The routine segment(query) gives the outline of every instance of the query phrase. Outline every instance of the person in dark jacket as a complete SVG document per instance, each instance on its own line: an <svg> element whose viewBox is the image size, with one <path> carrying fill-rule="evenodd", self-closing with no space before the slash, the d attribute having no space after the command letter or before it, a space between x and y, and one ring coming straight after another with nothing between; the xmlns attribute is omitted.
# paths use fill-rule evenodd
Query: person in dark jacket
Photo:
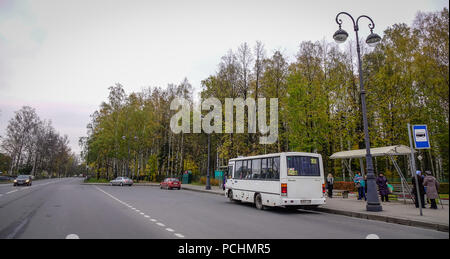
<svg viewBox="0 0 450 259"><path fill-rule="evenodd" d="M333 191L334 179L333 175L330 172L327 177L327 181L328 197L331 198L332 198Z"/></svg>
<svg viewBox="0 0 450 259"><path fill-rule="evenodd" d="M438 191L439 187L439 183L434 176L433 177L430 171L425 171L426 175L423 182L424 187L426 187L426 190L427 198L430 199L431 203L431 209L437 209L436 201L439 197Z"/></svg>
<svg viewBox="0 0 450 259"><path fill-rule="evenodd" d="M418 182L420 199L422 207L422 208L426 208L425 205L425 198L424 200L425 191L423 183L423 178L421 174L421 171L416 171ZM415 207L419 209L418 193L417 193L415 177L413 177L412 180L412 187L413 185L412 193L414 194L415 198Z"/></svg>
<svg viewBox="0 0 450 259"><path fill-rule="evenodd" d="M384 202L384 201L389 202L389 196L388 198L389 191L387 185L388 182L386 177L382 174L384 173L380 173L376 180L377 186L378 184L379 193L381 197L381 201Z"/></svg>
<svg viewBox="0 0 450 259"><path fill-rule="evenodd" d="M224 191L226 188L226 183L228 178L230 178L227 176L231 175L231 172L226 171L225 173L224 171L223 180L222 186Z"/></svg>

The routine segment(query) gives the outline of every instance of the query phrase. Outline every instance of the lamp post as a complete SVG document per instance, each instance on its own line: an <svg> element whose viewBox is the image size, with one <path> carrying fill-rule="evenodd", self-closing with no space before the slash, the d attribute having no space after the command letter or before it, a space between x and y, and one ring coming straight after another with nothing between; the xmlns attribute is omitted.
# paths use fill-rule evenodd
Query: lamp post
<svg viewBox="0 0 450 259"><path fill-rule="evenodd" d="M361 18L367 18L370 22L368 26L370 30L371 34L367 37L366 42L369 46L374 46L382 39L379 35L372 32L375 26L373 20L369 17L365 15L360 16L355 20L348 12L339 12L336 17L336 22L339 26L339 29L333 35L334 40L338 43L344 43L348 36L348 33L341 28L342 20L338 18L341 15L348 15L352 20L356 37L358 60L358 69L360 84L360 90L362 110L364 131L365 138L366 154L367 182L366 184L367 188L367 200L366 211L383 211L378 196L372 158L370 151L370 142L368 130L368 124L366 110L365 91L363 83L363 76L361 60L360 47L358 34L359 28L358 23Z"/></svg>
<svg viewBox="0 0 450 259"><path fill-rule="evenodd" d="M208 151L207 158L207 166L206 183L205 188L206 190L210 190L211 189L210 180L210 138L211 132L209 133L204 132L208 135L207 136L208 141L207 146ZM201 115L201 119L203 120L205 116L203 115Z"/></svg>
<svg viewBox="0 0 450 259"><path fill-rule="evenodd" d="M210 180L210 133L208 133L208 156L207 169L206 184L205 188L206 190L210 190L211 189Z"/></svg>

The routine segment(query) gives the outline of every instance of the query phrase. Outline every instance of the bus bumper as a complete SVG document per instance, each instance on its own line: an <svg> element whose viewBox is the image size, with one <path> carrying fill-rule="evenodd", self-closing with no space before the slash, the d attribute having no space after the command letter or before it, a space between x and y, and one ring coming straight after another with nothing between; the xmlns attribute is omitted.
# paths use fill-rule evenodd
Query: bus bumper
<svg viewBox="0 0 450 259"><path fill-rule="evenodd" d="M325 198L306 199L297 199L283 198L282 197L280 206L306 206L310 205L314 206L321 205L325 204Z"/></svg>

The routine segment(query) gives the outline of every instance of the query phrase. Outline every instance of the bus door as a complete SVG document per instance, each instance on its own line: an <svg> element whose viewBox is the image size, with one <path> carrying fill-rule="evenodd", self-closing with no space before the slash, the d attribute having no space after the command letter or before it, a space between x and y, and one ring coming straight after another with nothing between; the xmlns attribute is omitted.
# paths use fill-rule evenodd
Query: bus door
<svg viewBox="0 0 450 259"><path fill-rule="evenodd" d="M226 173L226 179L224 183L224 189L227 188L232 188L233 175L234 169L234 163L230 163L228 166L228 169Z"/></svg>

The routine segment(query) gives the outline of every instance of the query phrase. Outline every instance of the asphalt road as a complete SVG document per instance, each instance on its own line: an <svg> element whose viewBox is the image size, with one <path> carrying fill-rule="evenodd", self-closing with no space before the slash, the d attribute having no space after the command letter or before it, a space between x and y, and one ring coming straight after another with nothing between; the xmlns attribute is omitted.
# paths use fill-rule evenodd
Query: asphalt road
<svg viewBox="0 0 450 259"><path fill-rule="evenodd" d="M221 196L184 190L161 190L156 187L141 186L123 187L81 185L81 179L69 178L37 181L30 187L17 187L0 185L0 238L107 238L190 239L252 239L305 238L309 239L320 238L365 238L373 233L380 238L448 238L448 233L376 221L372 221L312 211L289 211L282 209L274 209L259 211L249 204L233 203Z"/></svg>

